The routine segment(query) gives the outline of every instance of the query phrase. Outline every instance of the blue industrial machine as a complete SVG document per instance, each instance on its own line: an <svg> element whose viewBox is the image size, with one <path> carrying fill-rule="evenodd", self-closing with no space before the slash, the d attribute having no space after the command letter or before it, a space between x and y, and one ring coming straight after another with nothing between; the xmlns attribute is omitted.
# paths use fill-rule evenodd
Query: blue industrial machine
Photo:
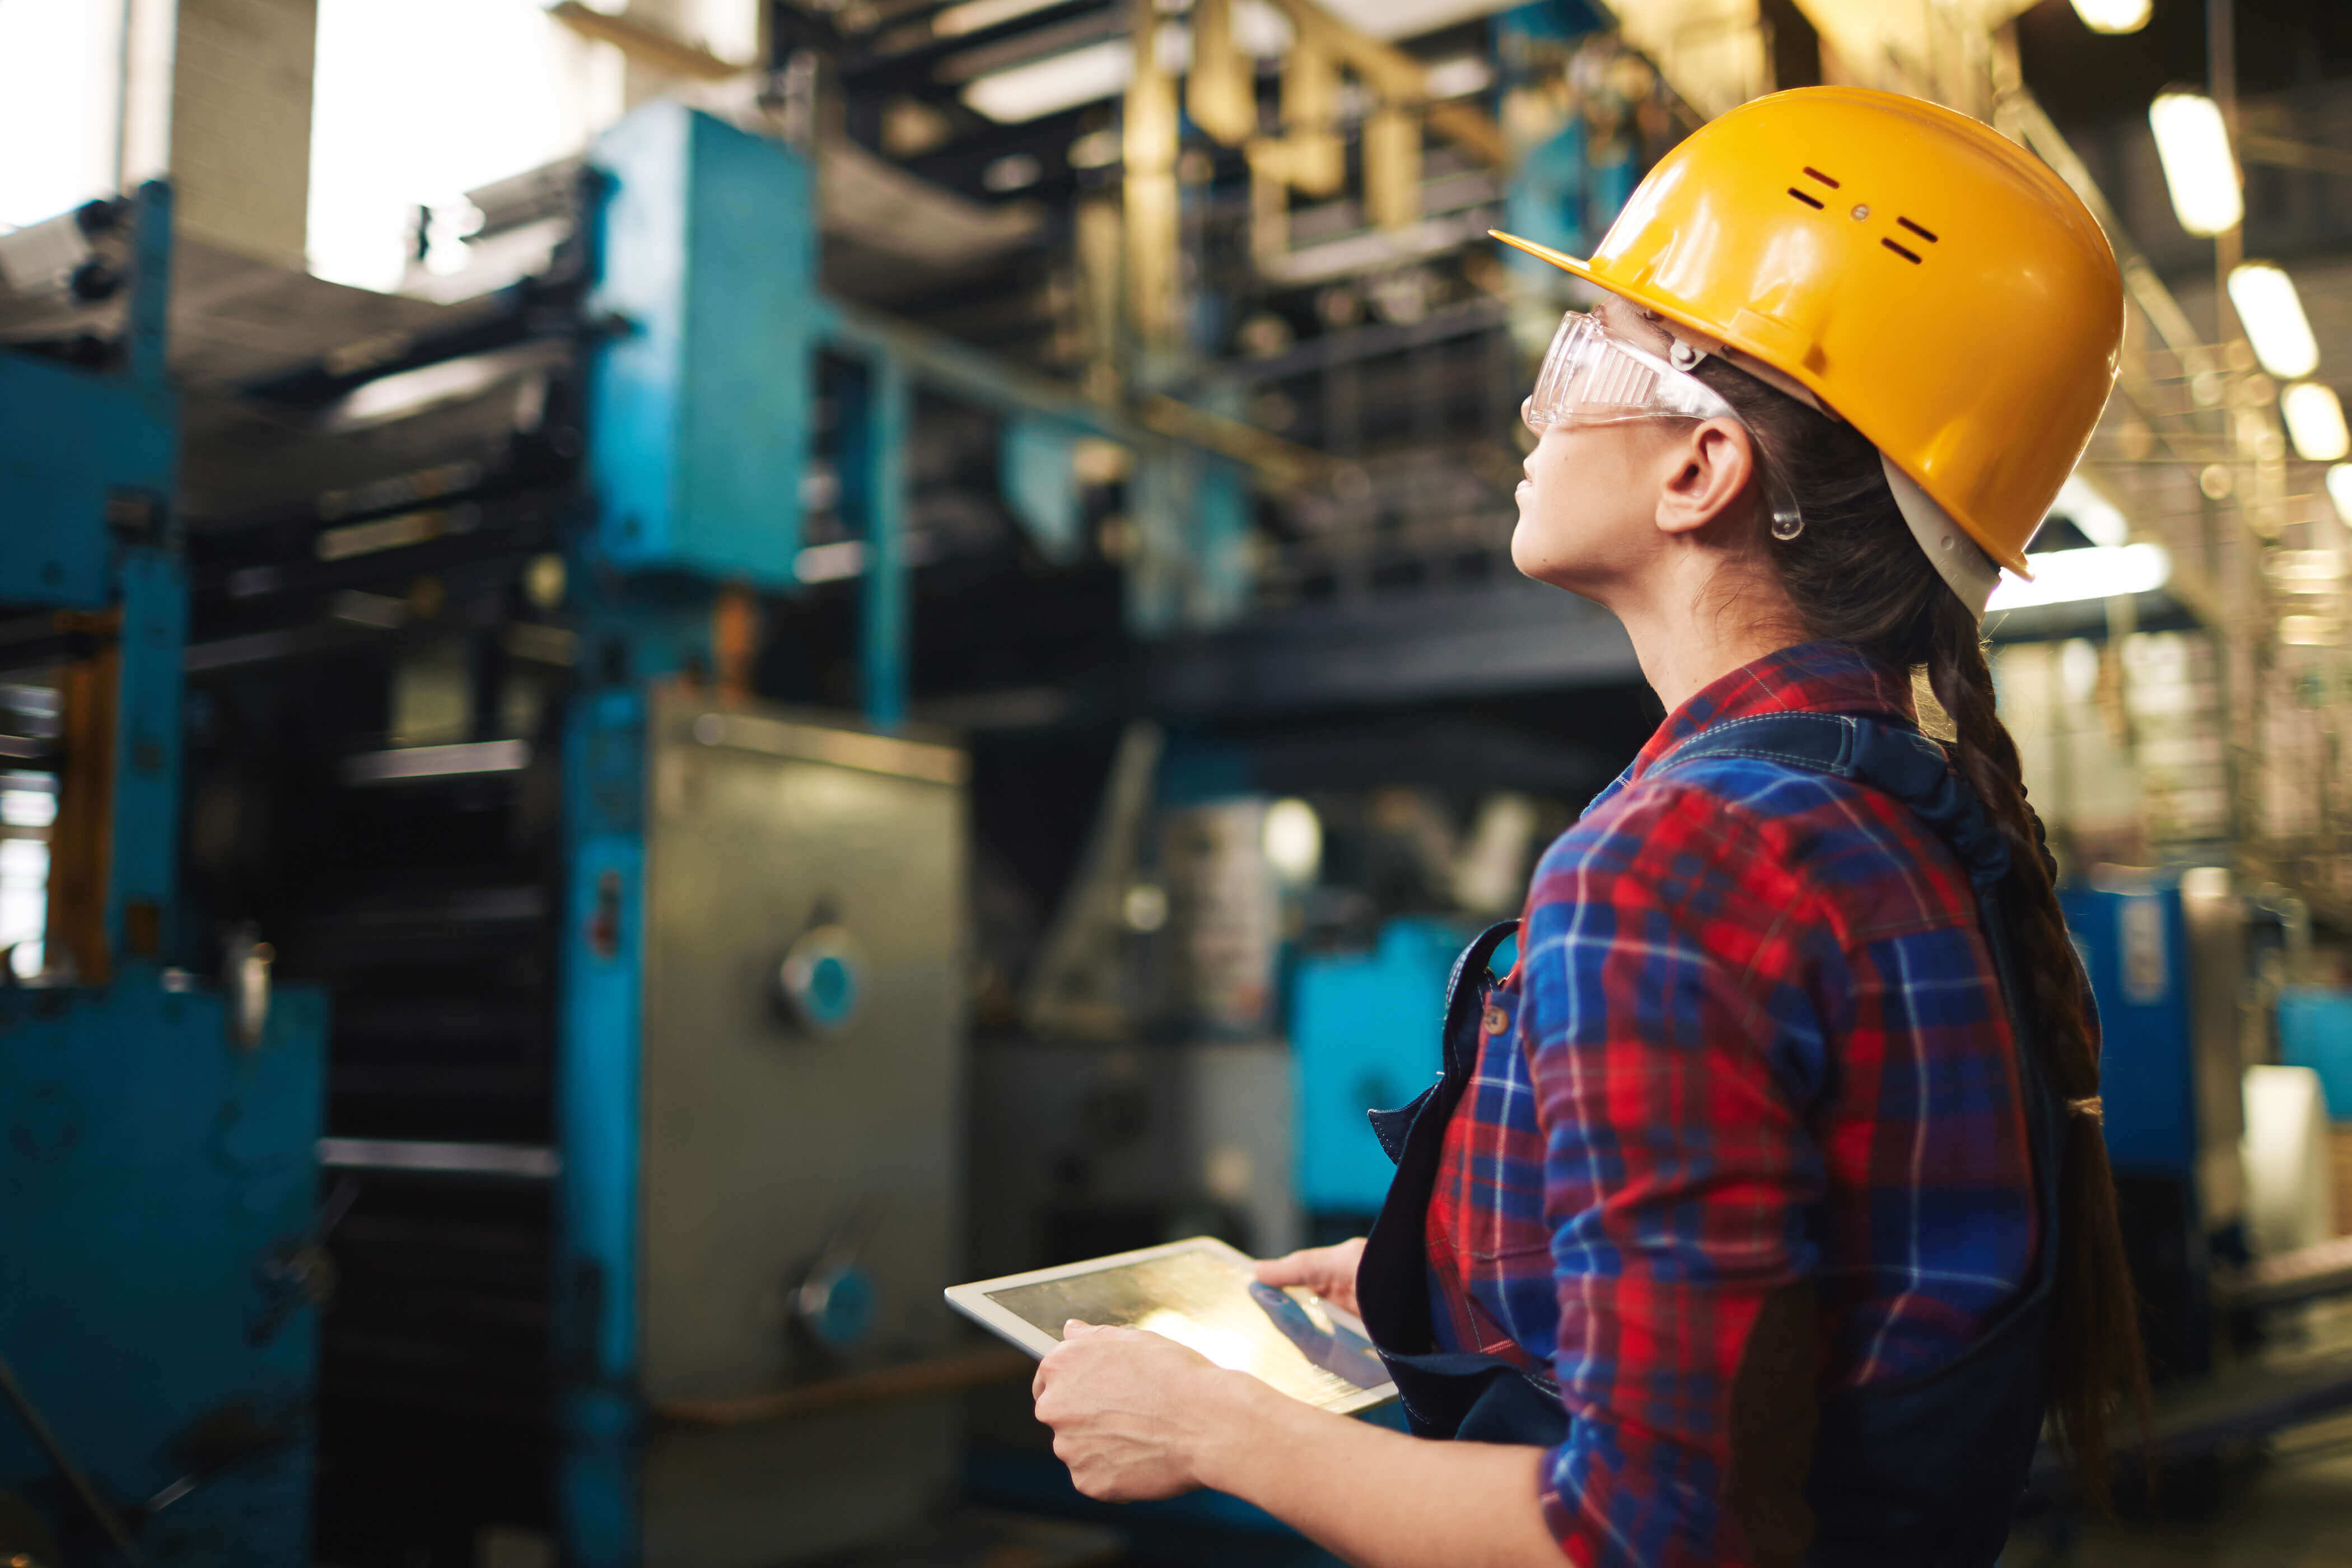
<svg viewBox="0 0 2352 1568"><path fill-rule="evenodd" d="M2143 1331L2157 1376L2174 1379L2203 1373L2213 1364L2216 1327L2210 1280L2218 1265L2243 1259L2241 1078L2243 1070L2237 1015L2243 964L2244 916L2224 877L2211 870L2139 872L2108 868L2061 890L2062 908L2092 983L2102 1030L2103 1126L2116 1184L2127 1253L2143 1300Z"/></svg>
<svg viewBox="0 0 2352 1568"><path fill-rule="evenodd" d="M1296 962L1290 980L1289 1030L1296 1070L1297 1193L1300 1204L1320 1227L1355 1235L1382 1205L1394 1168L1366 1121L1367 1110L1402 1107L1433 1081L1441 1066L1441 1034L1445 981L1468 935L1459 921L1405 917L1387 923L1371 952L1306 955Z"/></svg>
<svg viewBox="0 0 2352 1568"><path fill-rule="evenodd" d="M92 253L61 286L128 302L113 363L93 366L26 353L0 353L0 701L10 711L0 789L10 841L47 838L45 963L0 977L0 1561L59 1568L86 1564L308 1564L319 1302L328 1290L313 1149L320 1126L325 996L312 988L268 989L267 948L234 942L227 994L175 968L197 934L178 929L177 870L186 585L173 513L180 430L163 359L171 252L169 189L150 184L132 204L100 204L68 220L86 236L130 226L127 260Z"/></svg>
<svg viewBox="0 0 2352 1568"><path fill-rule="evenodd" d="M1003 512L1043 559L1066 561L1083 538L1073 447L1108 437L1133 454L1132 512L1191 568L1129 574L1131 621L1171 626L1212 616L1233 597L1248 497L1237 462L942 339L843 307L818 289L814 181L794 149L673 103L650 103L597 139L582 166L510 182L514 208L564 232L542 270L451 308L360 297L305 279L257 278L330 352L231 386L211 421L192 673L208 719L196 763L205 896L277 931L283 969L330 983L337 998L323 1163L359 1188L330 1245L345 1287L325 1325L320 1531L339 1559L472 1563L499 1531L548 1535L569 1564L758 1564L868 1544L913 1528L951 1497L958 1458L953 1325L939 1298L961 1267L966 758L908 723L908 458L919 392L992 418ZM856 712L782 710L750 697L761 603L802 591L807 549L822 542L856 578ZM402 327L349 346L346 321L398 312ZM808 536L819 480L844 537Z"/></svg>
<svg viewBox="0 0 2352 1568"><path fill-rule="evenodd" d="M2352 992L2332 987L2300 986L2285 988L2277 1005L2280 1059L2286 1065L2312 1068L2320 1078L2330 1119L2336 1122L2352 1122Z"/></svg>

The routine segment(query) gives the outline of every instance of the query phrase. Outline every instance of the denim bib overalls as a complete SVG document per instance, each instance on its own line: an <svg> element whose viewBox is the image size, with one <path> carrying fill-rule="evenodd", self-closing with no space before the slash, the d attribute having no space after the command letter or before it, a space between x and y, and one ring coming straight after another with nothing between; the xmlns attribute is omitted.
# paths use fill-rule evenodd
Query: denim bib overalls
<svg viewBox="0 0 2352 1568"><path fill-rule="evenodd" d="M1823 1390L1805 1496L1814 1520L1805 1563L1820 1568L1990 1568L2002 1548L2040 1435L2045 1385L2043 1358L2057 1256L2061 1110L2031 1052L2011 976L2011 942L1996 893L2008 865L2008 846L1935 743L1901 721L1802 711L1759 715L1710 727L1660 760L1650 776L1708 757L1749 757L1859 782L1900 800L1951 847L1969 873L2018 1047L2040 1214L2036 1263L2019 1294L1957 1359L1927 1373L1847 1390ZM1399 1169L1362 1258L1358 1282L1361 1314L1398 1386L1410 1426L1423 1436L1552 1447L1565 1440L1570 1421L1551 1378L1496 1356L1436 1351L1425 1240L1426 1215L1448 1123L1477 1066L1491 954L1517 929L1511 921L1486 931L1462 953L1447 986L1442 1077L1405 1109L1370 1113L1374 1131Z"/></svg>

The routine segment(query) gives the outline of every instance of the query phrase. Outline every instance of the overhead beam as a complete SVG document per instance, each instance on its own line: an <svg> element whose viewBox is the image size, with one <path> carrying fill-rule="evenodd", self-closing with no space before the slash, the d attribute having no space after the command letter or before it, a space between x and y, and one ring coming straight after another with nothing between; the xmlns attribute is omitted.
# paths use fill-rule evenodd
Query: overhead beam
<svg viewBox="0 0 2352 1568"><path fill-rule="evenodd" d="M700 80L726 80L756 68L753 62L730 62L709 50L688 43L662 29L618 15L599 11L577 0L560 0L546 12L553 19L582 37L614 45L633 61L672 75Z"/></svg>
<svg viewBox="0 0 2352 1568"><path fill-rule="evenodd" d="M1426 105L1427 125L1489 166L1502 166L1508 150L1500 126L1482 110L1468 102L1431 102L1425 68L1412 56L1391 44L1371 37L1339 20L1310 0L1274 0L1302 38L1312 38L1332 52L1381 97L1401 107Z"/></svg>

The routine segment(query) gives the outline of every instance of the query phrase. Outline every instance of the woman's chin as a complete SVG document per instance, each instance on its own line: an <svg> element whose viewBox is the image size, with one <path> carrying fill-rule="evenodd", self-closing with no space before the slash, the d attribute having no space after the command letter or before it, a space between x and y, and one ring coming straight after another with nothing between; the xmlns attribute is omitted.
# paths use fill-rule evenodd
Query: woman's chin
<svg viewBox="0 0 2352 1568"><path fill-rule="evenodd" d="M1528 487L1522 484L1519 496L1522 510L1510 542L1510 558L1513 565L1522 575L1539 582L1551 582L1553 573L1559 564L1534 537L1536 526L1527 512Z"/></svg>
<svg viewBox="0 0 2352 1568"><path fill-rule="evenodd" d="M1561 557L1557 552L1548 552L1528 537L1528 525L1523 521L1512 538L1511 561L1516 570L1525 578L1586 597L1591 597L1589 571L1580 570L1580 563Z"/></svg>

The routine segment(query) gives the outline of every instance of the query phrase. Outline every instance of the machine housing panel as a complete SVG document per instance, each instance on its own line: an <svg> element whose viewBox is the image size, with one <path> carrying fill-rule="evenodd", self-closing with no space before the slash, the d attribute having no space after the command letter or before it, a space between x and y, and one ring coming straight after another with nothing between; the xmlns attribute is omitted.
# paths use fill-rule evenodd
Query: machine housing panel
<svg viewBox="0 0 2352 1568"><path fill-rule="evenodd" d="M736 706L715 708L676 689L658 695L648 720L642 1137L641 1388L656 1419L645 1468L646 1563L752 1563L840 1545L899 1527L947 1493L954 1458L953 1402L935 1398L718 1431L663 1428L665 1400L728 1399L942 1351L951 1329L940 1293L952 1281L960 1218L965 826L961 752ZM795 1021L777 993L785 954L810 931L845 931L856 1001L846 1020L827 1028ZM810 1330L801 1283L824 1259L852 1265L871 1286L872 1326L853 1342L826 1348ZM881 1471L862 1456L892 1454Z"/></svg>

